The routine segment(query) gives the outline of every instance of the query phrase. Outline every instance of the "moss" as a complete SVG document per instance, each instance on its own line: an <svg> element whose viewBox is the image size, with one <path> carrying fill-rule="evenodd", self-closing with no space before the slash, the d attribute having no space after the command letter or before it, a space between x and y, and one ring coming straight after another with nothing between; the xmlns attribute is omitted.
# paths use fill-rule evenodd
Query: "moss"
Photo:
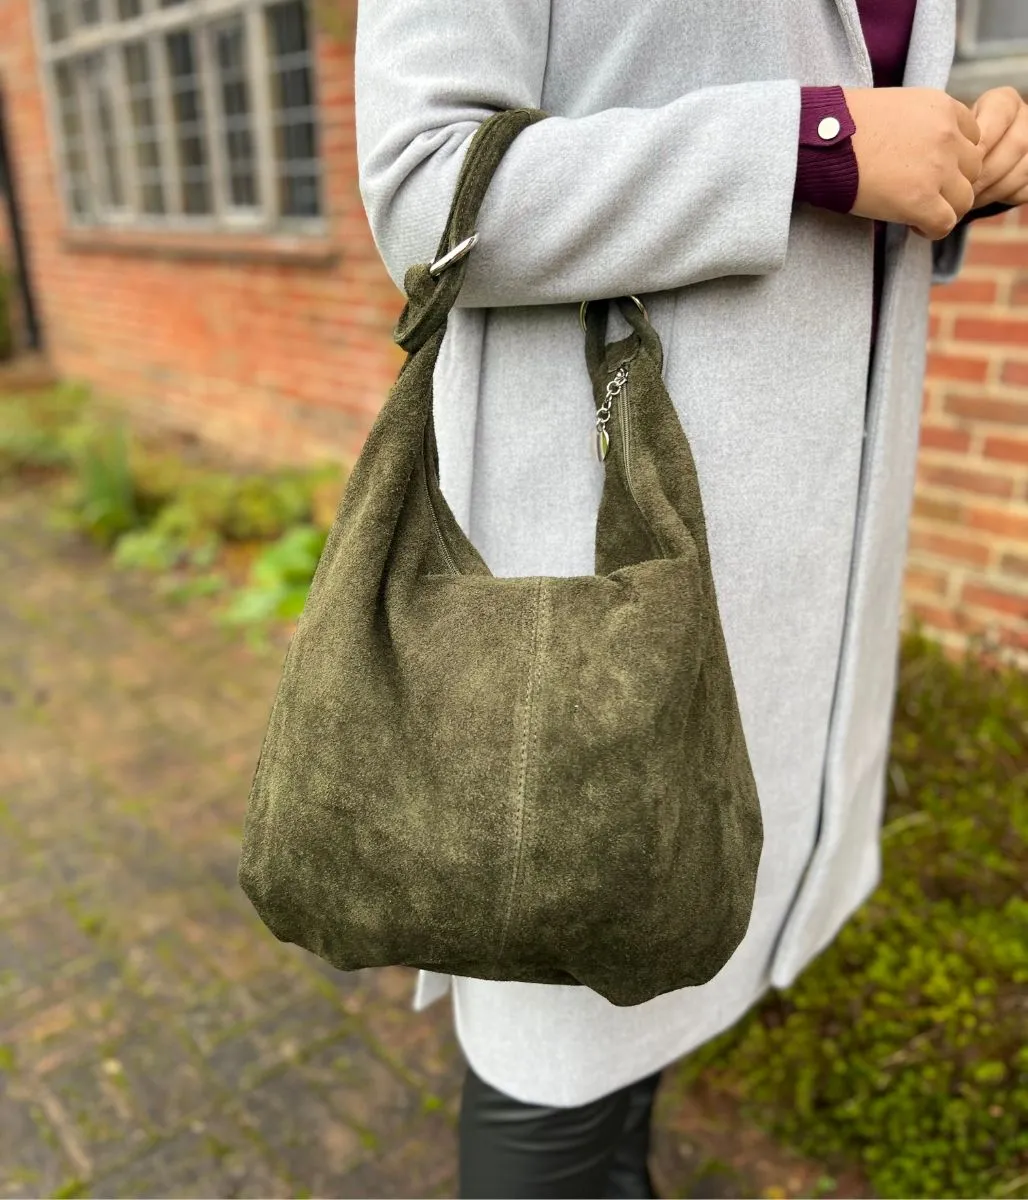
<svg viewBox="0 0 1028 1200"><path fill-rule="evenodd" d="M993 669L970 657L956 664L919 635L905 641L893 740L882 884L870 901L791 990L774 996L732 1032L703 1049L684 1069L740 1096L751 1115L797 1149L827 1160L858 1161L882 1197L1028 1196L1028 897L1028 677L1013 669Z"/></svg>

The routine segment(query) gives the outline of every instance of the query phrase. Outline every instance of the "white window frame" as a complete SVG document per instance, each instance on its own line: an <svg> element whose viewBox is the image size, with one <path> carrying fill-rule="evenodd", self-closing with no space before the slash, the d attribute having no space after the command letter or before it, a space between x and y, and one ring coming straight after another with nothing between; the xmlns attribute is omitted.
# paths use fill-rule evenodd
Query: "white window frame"
<svg viewBox="0 0 1028 1200"><path fill-rule="evenodd" d="M316 183L319 216L281 214L278 172L275 158L274 115L266 11L278 0L182 0L163 9L157 0L142 0L139 17L119 19L116 0L98 0L101 17L99 24L75 27L62 41L50 42L45 0L31 0L53 156L68 225L74 228L193 232L283 233L320 236L326 232L325 177L319 116L316 112L318 164ZM182 211L182 185L178 138L164 37L179 30L192 32L212 212L190 215ZM214 58L215 29L233 19L242 19L245 43L244 73L248 86L257 206L233 205L219 74ZM123 47L134 42L148 43L150 86L160 158L160 176L165 211L161 214L144 213L137 171L136 140ZM91 53L102 54L110 93L124 204L100 207L101 188L95 172L104 170L95 112L85 93L80 62ZM73 205L55 67L68 63L83 133L90 184L90 213L78 214ZM307 15L315 108L317 92L313 15L308 4ZM81 1L65 0L66 12Z"/></svg>
<svg viewBox="0 0 1028 1200"><path fill-rule="evenodd" d="M994 87L1011 85L1028 94L1028 39L992 40L983 39L978 35L983 0L959 0L958 7L956 60L950 76L949 91L964 102L975 100L982 92Z"/></svg>

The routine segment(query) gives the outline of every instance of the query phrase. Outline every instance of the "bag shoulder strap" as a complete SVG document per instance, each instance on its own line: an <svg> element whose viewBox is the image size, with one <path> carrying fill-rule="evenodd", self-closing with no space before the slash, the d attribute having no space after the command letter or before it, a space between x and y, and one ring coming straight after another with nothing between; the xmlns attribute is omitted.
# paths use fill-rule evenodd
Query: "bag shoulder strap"
<svg viewBox="0 0 1028 1200"><path fill-rule="evenodd" d="M412 355L444 326L464 279L471 245L461 246L475 235L475 223L488 186L507 148L523 130L549 114L529 107L500 111L486 119L473 134L465 153L444 231L433 264L414 264L405 272L404 289L408 299L393 333L393 340ZM465 251L446 263L442 261L459 247Z"/></svg>

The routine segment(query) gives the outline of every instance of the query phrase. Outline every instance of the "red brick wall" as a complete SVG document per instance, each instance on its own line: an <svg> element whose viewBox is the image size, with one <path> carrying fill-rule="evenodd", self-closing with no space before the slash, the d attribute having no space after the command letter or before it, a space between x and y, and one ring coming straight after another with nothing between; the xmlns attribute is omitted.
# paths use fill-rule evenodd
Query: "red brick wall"
<svg viewBox="0 0 1028 1200"><path fill-rule="evenodd" d="M58 202L27 0L0 0L0 68L5 82L31 259L48 351L56 368L127 402L147 421L190 429L240 455L293 461L337 453L355 454L402 358L388 337L402 300L383 271L367 227L357 187L354 150L351 29L354 0L315 0L319 30L317 59L329 234L317 243L273 239L248 245L230 237L117 243L67 236ZM966 269L957 283L938 290L934 299L923 439L908 580L909 606L942 638L956 645L966 633L988 632L1028 650L1028 213L989 221L975 231Z"/></svg>
<svg viewBox="0 0 1028 1200"><path fill-rule="evenodd" d="M977 225L960 279L934 291L918 485L912 529L907 594L911 609L946 640L959 645L965 634L989 635L1028 653L1028 208Z"/></svg>
<svg viewBox="0 0 1028 1200"><path fill-rule="evenodd" d="M32 270L48 352L58 373L90 381L98 390L122 398L148 421L201 431L206 438L242 455L289 461L357 450L402 357L388 339L402 299L382 269L365 220L356 181L352 81L352 0L314 8L324 25L317 39L317 82L320 95L329 233L325 240L269 239L247 245L230 236L167 237L156 256L153 240L107 239L117 249L101 252L99 236L67 237L54 173L28 0L0 0L0 73L4 79Z"/></svg>

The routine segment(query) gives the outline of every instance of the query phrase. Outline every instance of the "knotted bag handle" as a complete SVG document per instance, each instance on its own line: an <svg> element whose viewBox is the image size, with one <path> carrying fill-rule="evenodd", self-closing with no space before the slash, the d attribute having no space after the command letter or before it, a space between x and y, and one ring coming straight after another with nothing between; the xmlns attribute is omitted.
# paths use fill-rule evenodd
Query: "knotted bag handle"
<svg viewBox="0 0 1028 1200"><path fill-rule="evenodd" d="M508 147L523 130L549 115L538 109L518 108L499 112L486 119L472 136L464 157L444 231L433 264L413 264L405 273L404 287L408 300L393 333L394 341L412 355L435 333L444 326L462 285L467 266L467 255L477 239L475 224L488 186Z"/></svg>

